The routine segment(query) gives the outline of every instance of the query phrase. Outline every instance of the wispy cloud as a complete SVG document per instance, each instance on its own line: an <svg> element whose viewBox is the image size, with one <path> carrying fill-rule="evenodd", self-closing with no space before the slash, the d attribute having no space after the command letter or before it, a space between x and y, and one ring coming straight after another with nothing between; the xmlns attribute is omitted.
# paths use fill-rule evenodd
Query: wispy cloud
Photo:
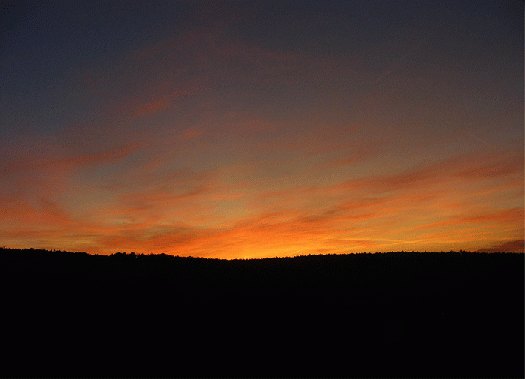
<svg viewBox="0 0 525 379"><path fill-rule="evenodd" d="M479 249L478 252L515 252L524 253L524 247L525 241L523 240L512 240L514 241L510 241L486 248Z"/></svg>

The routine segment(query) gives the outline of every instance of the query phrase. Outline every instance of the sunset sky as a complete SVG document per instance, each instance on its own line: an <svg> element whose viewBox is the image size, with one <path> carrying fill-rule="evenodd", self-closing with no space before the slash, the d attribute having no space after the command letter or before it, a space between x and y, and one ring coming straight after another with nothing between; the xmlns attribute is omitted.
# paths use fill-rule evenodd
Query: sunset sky
<svg viewBox="0 0 525 379"><path fill-rule="evenodd" d="M44 248L107 254L119 251L205 257L240 258L379 251L524 250L524 48L523 1L89 1L14 1L3 6L0 24L0 246L16 248Z"/></svg>

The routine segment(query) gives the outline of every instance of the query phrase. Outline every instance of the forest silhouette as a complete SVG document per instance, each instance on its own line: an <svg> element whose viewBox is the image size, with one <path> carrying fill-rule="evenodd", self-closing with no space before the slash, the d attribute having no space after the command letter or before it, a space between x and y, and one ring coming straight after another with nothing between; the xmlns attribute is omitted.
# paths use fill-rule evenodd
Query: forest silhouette
<svg viewBox="0 0 525 379"><path fill-rule="evenodd" d="M0 248L4 341L7 351L4 356L3 376L274 376L416 377L524 377L524 254L506 253L437 252L433 253L403 252L339 255L317 255L282 258L227 260L115 252L110 256L32 249L19 250Z"/></svg>

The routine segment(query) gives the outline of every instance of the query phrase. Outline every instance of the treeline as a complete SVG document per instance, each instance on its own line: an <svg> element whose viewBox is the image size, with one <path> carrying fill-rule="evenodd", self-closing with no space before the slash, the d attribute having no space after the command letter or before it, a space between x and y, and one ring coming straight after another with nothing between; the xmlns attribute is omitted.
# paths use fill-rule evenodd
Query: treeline
<svg viewBox="0 0 525 379"><path fill-rule="evenodd" d="M124 281L131 280L127 285L131 288L138 280L145 286L163 281L163 285L172 287L178 285L193 290L215 284L234 287L236 292L244 288L259 287L266 291L275 286L280 288L279 292L293 288L297 291L322 291L328 286L333 286L335 291L342 289L346 291L363 285L382 286L386 283L401 285L417 281L435 288L430 290L444 289L453 285L468 286L470 282L485 286L498 280L504 282L512 278L520 279L523 275L524 254L514 253L424 252L401 252L336 255L312 255L289 258L239 259L230 260L184 257L162 254L143 254L120 252L110 255L91 255L84 252L71 252L37 249L10 249L0 248L0 269L5 277L46 277L49 281L69 278L77 282L82 280L86 282L111 281L124 285ZM212 287L209 291L216 291L219 287Z"/></svg>
<svg viewBox="0 0 525 379"><path fill-rule="evenodd" d="M511 253L438 252L434 253L401 252L366 254L301 256L290 258L227 260L127 253L118 253L107 256L57 251L0 249L0 268L5 330L17 330L16 337L6 339L11 354L22 352L37 363L12 372L19 376L102 376L284 376L523 377L524 359L524 255ZM67 371L59 362L73 362L77 370Z"/></svg>

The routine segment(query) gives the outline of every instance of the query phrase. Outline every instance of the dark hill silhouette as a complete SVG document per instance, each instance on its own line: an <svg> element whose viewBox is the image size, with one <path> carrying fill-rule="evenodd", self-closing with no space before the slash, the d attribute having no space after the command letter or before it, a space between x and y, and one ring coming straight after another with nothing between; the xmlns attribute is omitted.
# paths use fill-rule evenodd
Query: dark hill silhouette
<svg viewBox="0 0 525 379"><path fill-rule="evenodd" d="M271 376L522 377L524 373L524 255L511 253L416 253L402 252L241 260L225 260L121 253L105 256L57 251L0 249L0 266L3 312L4 345L9 349L4 355L3 376Z"/></svg>

